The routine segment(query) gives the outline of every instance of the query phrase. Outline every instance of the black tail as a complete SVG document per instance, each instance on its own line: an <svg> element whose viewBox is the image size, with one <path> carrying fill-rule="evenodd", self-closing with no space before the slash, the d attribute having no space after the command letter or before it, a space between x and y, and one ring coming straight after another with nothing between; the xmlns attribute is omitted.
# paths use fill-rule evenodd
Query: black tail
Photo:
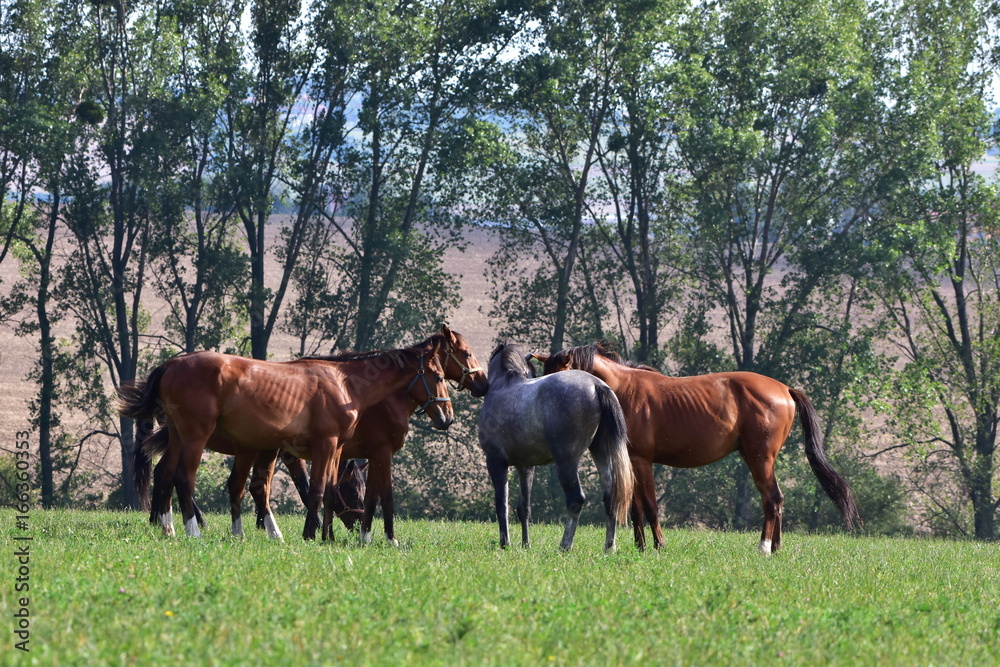
<svg viewBox="0 0 1000 667"><path fill-rule="evenodd" d="M612 501L613 513L620 523L626 523L633 496L635 479L627 449L628 442L625 419L618 399L610 388L602 383L597 387L601 410L601 420L594 441L608 452L613 473L613 486Z"/></svg>
<svg viewBox="0 0 1000 667"><path fill-rule="evenodd" d="M134 486L137 493L141 511L150 511L150 488L152 461L151 457L144 447L146 440L153 434L157 424L153 418L143 418L136 421L135 437L132 456Z"/></svg>
<svg viewBox="0 0 1000 667"><path fill-rule="evenodd" d="M159 435L166 436L165 429L155 430L155 417L161 412L158 402L158 393L159 383L165 369L165 365L161 365L154 370L145 382L122 383L118 389L117 409L120 415L136 420L137 427L132 451L134 487L137 493L141 509L148 510L150 505L150 486L152 463L151 455L157 451L162 452L165 448L165 436L162 450L150 450L150 443Z"/></svg>
<svg viewBox="0 0 1000 667"><path fill-rule="evenodd" d="M814 473L826 493L839 509L846 523L848 529L852 530L856 527L863 528L863 522L858 512L857 505L847 482L831 467L825 453L821 439L819 420L814 407L804 392L789 388L790 393L800 412L800 419L804 434L806 456Z"/></svg>
<svg viewBox="0 0 1000 667"><path fill-rule="evenodd" d="M120 415L137 420L144 418L154 418L160 411L158 399L160 381L166 369L166 364L162 364L153 370L145 382L123 382L118 389L117 409Z"/></svg>

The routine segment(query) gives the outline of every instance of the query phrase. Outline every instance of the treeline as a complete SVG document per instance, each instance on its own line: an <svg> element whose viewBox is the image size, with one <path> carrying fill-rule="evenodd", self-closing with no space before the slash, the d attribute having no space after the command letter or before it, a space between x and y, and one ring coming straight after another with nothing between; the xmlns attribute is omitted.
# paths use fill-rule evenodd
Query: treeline
<svg viewBox="0 0 1000 667"><path fill-rule="evenodd" d="M139 377L164 356L208 347L265 358L276 330L296 337L299 354L396 346L442 322L459 305L459 286L442 265L442 254L473 224L494 229L501 243L485 269L492 282L490 319L500 335L546 350L609 339L628 356L679 375L725 370L757 371L808 391L822 414L828 448L857 491L870 527L887 531L914 525L943 534L995 538L999 511L996 439L1000 412L1000 259L997 186L976 169L996 143L991 89L997 64L997 8L985 1L739 0L320 2L0 0L0 261L20 261L24 281L3 288L2 318L39 342L31 413L39 444L38 481L44 506L78 501L86 474L76 466L82 435L63 425L66 414L85 414L89 430L113 434L122 451L122 502L134 507L130 465L135 425L112 414L109 388ZM743 527L755 526L755 492L742 462L733 457L706 470L661 470L667 522ZM477 475L468 432L442 444L419 436L403 450L401 487L415 511L468 513ZM831 521L792 441L779 466L789 524L818 529ZM148 308L152 300L169 304L166 321L152 323ZM59 341L52 331L68 324L76 333Z"/></svg>

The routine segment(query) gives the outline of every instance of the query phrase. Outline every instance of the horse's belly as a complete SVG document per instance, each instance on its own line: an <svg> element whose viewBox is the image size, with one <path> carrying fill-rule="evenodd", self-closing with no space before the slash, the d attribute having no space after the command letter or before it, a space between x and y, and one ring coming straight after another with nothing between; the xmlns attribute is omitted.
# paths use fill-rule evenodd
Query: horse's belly
<svg viewBox="0 0 1000 667"><path fill-rule="evenodd" d="M698 434L682 435L675 433L657 438L652 458L653 462L678 467L698 467L708 465L724 458L737 449L738 443L738 434L732 429L716 429L707 428Z"/></svg>

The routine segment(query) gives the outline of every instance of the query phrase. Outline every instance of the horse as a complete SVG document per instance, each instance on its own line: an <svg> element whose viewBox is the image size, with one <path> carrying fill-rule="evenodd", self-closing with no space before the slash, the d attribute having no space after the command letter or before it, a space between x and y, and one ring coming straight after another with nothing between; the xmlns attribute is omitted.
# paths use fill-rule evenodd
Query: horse
<svg viewBox="0 0 1000 667"><path fill-rule="evenodd" d="M332 510L350 532L363 512L363 501L366 491L366 481L364 473L368 463L361 464L356 460L342 457L337 476L337 483L331 497ZM152 455L165 452L168 442L168 428L156 426L156 419L139 419L136 425L136 443L133 449L133 466L135 486L141 503L150 506L150 474ZM266 485L256 489L252 486L250 490L257 509L257 526L267 530L269 536L275 539L284 539L271 513L269 502L271 477L267 475ZM292 456L289 473L293 478L303 504L307 503L308 487L308 477L303 460ZM206 449L228 455L235 455L235 447L231 441L216 430L206 444ZM164 470L167 460L162 457L152 474L158 486L167 484ZM232 532L234 536L243 537L242 521L237 513L233 520ZM196 503L194 509L197 525L205 527L204 517ZM232 514L232 499L237 478L231 473L227 486L230 491ZM150 513L150 523L159 523L159 512L153 507ZM298 472L305 476L304 485L300 481ZM258 466L254 471L264 469Z"/></svg>
<svg viewBox="0 0 1000 667"><path fill-rule="evenodd" d="M651 466L654 462L682 468L706 466L738 450L748 466L763 502L764 522L759 549L767 555L780 549L783 496L774 475L774 463L792 428L797 406L803 429L807 459L824 490L839 509L849 529L862 524L849 484L829 465L823 446L818 416L806 394L769 377L750 372L726 372L687 377L668 377L647 366L631 364L598 343L564 350L549 356L533 355L543 363L545 375L576 368L591 373L608 384L621 402L628 428L630 458L636 473L636 487L631 510L636 546L645 548L643 517L649 522L656 549L664 545Z"/></svg>
<svg viewBox="0 0 1000 667"><path fill-rule="evenodd" d="M605 552L615 550L616 519L624 524L633 491L633 473L627 453L626 424L618 400L607 384L591 375L579 371L538 378L520 346L500 344L492 353L489 364L489 387L479 418L479 443L485 454L488 471L495 491L495 507L499 524L501 549L509 546L508 521L508 467L515 466L520 477L520 499L517 512L521 525L523 547L529 547L530 494L535 466L554 462L566 499L567 513L560 549L567 551L571 548L585 498L579 480L579 463L584 450L588 448L599 472L607 518Z"/></svg>
<svg viewBox="0 0 1000 667"><path fill-rule="evenodd" d="M354 433L344 444L343 457L368 459L367 479L360 533L361 541L366 544L371 542L373 517L379 501L382 505L384 532L388 544L398 545L394 529L394 500L392 488L391 457L403 447L408 430L410 416L422 406L406 391L397 391L364 412ZM488 389L487 375L480 366L470 346L462 335L443 325L441 331L414 347L423 350L429 356L435 348L446 379L457 382L459 390L466 389L475 397L483 397ZM250 487L252 493L270 482L263 468L255 467ZM279 455L291 473L299 460L284 449ZM300 476L292 475L298 487L306 481L304 469Z"/></svg>
<svg viewBox="0 0 1000 667"><path fill-rule="evenodd" d="M413 348L344 355L337 359L301 359L288 362L268 362L212 352L199 352L178 356L156 367L145 383L119 386L119 414L135 419L153 417L162 411L168 432L164 478L170 482L158 485L153 511L157 511L165 534L173 535L170 481L176 486L186 531L189 536L199 536L192 498L195 474L208 440L218 431L235 445L236 466L243 466L259 452L257 463L272 465L280 448L312 461L303 539L312 540L320 524L318 509L330 482L335 483L344 440L352 435L363 411L404 387L426 406L434 427L443 430L452 424L453 413L442 369L434 353L429 357ZM330 526L322 526L326 535Z"/></svg>

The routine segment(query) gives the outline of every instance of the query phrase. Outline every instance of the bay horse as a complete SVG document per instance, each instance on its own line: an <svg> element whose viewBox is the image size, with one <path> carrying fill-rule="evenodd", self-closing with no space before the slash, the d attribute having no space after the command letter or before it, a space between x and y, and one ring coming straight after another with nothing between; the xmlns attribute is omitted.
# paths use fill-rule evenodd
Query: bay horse
<svg viewBox="0 0 1000 667"><path fill-rule="evenodd" d="M607 519L605 551L615 550L616 521L625 522L633 490L633 472L627 453L626 425L620 405L612 390L602 381L589 374L577 371L537 378L523 350L517 345L501 344L492 353L489 364L489 388L479 418L479 442L485 454L488 471L495 490L495 507L499 524L501 549L509 546L508 521L508 468L514 465L520 477L520 496L517 512L521 525L523 546L529 547L530 495L535 466L554 463L566 497L567 513L560 549L567 551L571 548L585 498L579 480L579 464L583 451L589 449L599 473Z"/></svg>
<svg viewBox="0 0 1000 667"><path fill-rule="evenodd" d="M668 377L649 367L628 363L599 343L564 350L549 356L533 355L543 363L546 375L573 368L591 373L611 386L621 403L628 427L629 453L637 478L631 512L636 544L642 550L645 546L643 515L649 523L656 549L663 544L651 464L657 463L686 468L709 465L737 450L745 461L763 500L764 524L759 549L767 555L780 549L783 496L774 475L775 459L790 433L798 406L804 435L806 456L823 489L839 509L849 529L862 524L851 490L846 481L830 466L824 451L817 413L806 394L769 377L750 372L726 372L687 377Z"/></svg>
<svg viewBox="0 0 1000 667"><path fill-rule="evenodd" d="M364 412L353 435L345 441L342 457L354 459L368 459L367 484L364 496L360 535L363 543L371 543L374 512L381 501L384 531L387 543L398 545L394 529L394 503L391 468L392 456L403 447L408 430L410 415L424 407L406 391L398 390ZM444 371L444 378L457 382L459 390L466 389L475 397L483 397L488 389L487 373L482 369L467 340L459 333L442 326L441 330L413 348L424 351L427 356L435 355ZM307 484L305 469L300 460L286 450L282 450L280 456L298 486ZM264 489L270 482L264 467L255 466L250 488L252 494L257 490L266 501L267 493ZM353 512L353 504L339 502L346 512ZM338 505L334 496L333 508L336 513Z"/></svg>
<svg viewBox="0 0 1000 667"><path fill-rule="evenodd" d="M176 357L156 367L142 387L125 385L119 389L119 413L134 419L153 417L162 411L168 431L164 480L164 492L156 491L154 504L165 533L173 535L170 507L171 483L176 486L187 535L200 535L194 514L193 489L196 471L208 440L217 430L235 446L236 466L256 457L259 464L272 463L281 448L312 461L303 539L312 540L320 524L318 509L330 482L335 483L344 440L352 435L362 412L404 386L427 405L434 427L444 430L452 423L453 413L442 370L436 358L410 348L346 355L342 360L304 359L287 362L268 362L212 352L197 352Z"/></svg>

